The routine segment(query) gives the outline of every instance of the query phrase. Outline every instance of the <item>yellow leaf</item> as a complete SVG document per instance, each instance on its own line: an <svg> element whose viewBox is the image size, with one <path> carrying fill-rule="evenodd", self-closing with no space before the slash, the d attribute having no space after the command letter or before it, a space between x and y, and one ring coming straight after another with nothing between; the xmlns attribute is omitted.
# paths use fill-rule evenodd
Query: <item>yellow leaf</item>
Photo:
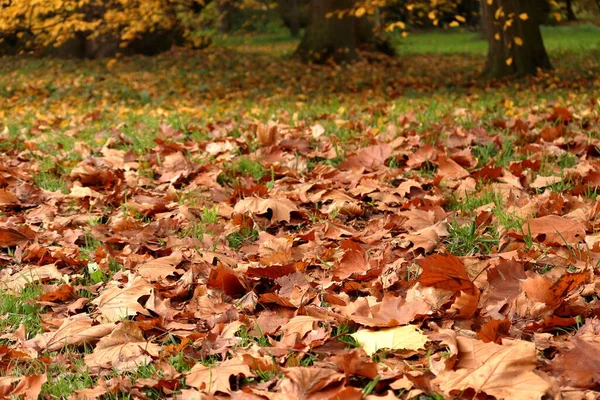
<svg viewBox="0 0 600 400"><path fill-rule="evenodd" d="M512 57L510 57L506 59L506 65L510 66L510 64L511 66L513 61Z"/></svg>
<svg viewBox="0 0 600 400"><path fill-rule="evenodd" d="M496 10L495 15L495 19L497 20L501 18L504 14L503 9L503 7L500 7Z"/></svg>
<svg viewBox="0 0 600 400"><path fill-rule="evenodd" d="M457 15L456 14L455 19L458 21L465 24L466 20L463 16L459 15Z"/></svg>
<svg viewBox="0 0 600 400"><path fill-rule="evenodd" d="M371 355L381 349L402 350L417 350L423 348L428 339L417 326L413 325L404 326L378 330L364 329L350 335L359 343L367 354Z"/></svg>
<svg viewBox="0 0 600 400"><path fill-rule="evenodd" d="M106 68L109 69L110 69L116 64L117 60L113 58L109 60L106 64Z"/></svg>
<svg viewBox="0 0 600 400"><path fill-rule="evenodd" d="M436 15L435 11L432 11L428 13L428 18L432 20L435 20L436 19Z"/></svg>
<svg viewBox="0 0 600 400"><path fill-rule="evenodd" d="M523 40L519 37L514 37L514 41L518 46L522 46L523 44Z"/></svg>
<svg viewBox="0 0 600 400"><path fill-rule="evenodd" d="M562 18L560 13L556 12L554 12L553 15L556 21L559 22L560 22Z"/></svg>
<svg viewBox="0 0 600 400"><path fill-rule="evenodd" d="M451 21L453 22L450 22L449 26L452 27L458 27L460 26L459 22L455 21Z"/></svg>
<svg viewBox="0 0 600 400"><path fill-rule="evenodd" d="M493 0L487 0L487 4L490 5L492 5L493 4Z"/></svg>
<svg viewBox="0 0 600 400"><path fill-rule="evenodd" d="M528 20L528 14L526 13L521 13L519 16L520 19L524 21Z"/></svg>
<svg viewBox="0 0 600 400"><path fill-rule="evenodd" d="M363 7L358 7L355 12L355 16L360 18L361 17L366 13L366 9Z"/></svg>
<svg viewBox="0 0 600 400"><path fill-rule="evenodd" d="M494 36L494 39L498 41L502 38L501 37L500 33L496 33Z"/></svg>

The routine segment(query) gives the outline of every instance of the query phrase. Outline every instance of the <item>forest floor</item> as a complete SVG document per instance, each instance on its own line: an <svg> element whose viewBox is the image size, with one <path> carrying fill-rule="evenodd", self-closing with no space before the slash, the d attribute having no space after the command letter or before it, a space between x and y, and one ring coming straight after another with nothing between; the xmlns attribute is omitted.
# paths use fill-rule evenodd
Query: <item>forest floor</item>
<svg viewBox="0 0 600 400"><path fill-rule="evenodd" d="M235 393L246 398L479 398L540 399L545 392L579 400L600 388L600 280L600 172L600 27L585 25L544 29L555 71L516 81L484 81L479 78L485 55L479 39L469 33L415 35L398 45L399 57L368 56L352 66L306 66L289 57L294 41L274 38L226 39L225 46L194 53L177 49L163 56L93 61L5 58L0 69L0 397L51 398L201 398Z"/></svg>

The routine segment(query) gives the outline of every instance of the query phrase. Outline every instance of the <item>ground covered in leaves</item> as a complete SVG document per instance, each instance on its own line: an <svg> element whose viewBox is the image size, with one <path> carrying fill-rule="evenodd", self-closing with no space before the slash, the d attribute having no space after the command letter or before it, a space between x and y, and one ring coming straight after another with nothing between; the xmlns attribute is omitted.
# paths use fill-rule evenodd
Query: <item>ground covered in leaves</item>
<svg viewBox="0 0 600 400"><path fill-rule="evenodd" d="M0 68L0 288L0 398L205 398L209 396L260 399L496 398L500 399L595 398L600 387L600 270L600 170L600 68L598 51L552 53L558 71L518 82L483 82L476 77L484 59L479 55L415 55L394 60L368 58L350 67L308 66L265 54L216 49L198 53L174 52L165 56L96 62L7 59Z"/></svg>

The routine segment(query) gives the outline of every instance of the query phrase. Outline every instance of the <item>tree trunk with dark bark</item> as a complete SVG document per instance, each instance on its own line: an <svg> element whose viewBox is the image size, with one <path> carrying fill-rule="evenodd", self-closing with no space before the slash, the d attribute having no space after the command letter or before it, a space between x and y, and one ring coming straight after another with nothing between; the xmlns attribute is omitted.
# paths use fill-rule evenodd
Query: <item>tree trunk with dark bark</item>
<svg viewBox="0 0 600 400"><path fill-rule="evenodd" d="M540 24L544 16L542 0L494 0L491 5L485 0L481 0L482 20L489 46L485 73L491 77L502 77L506 76L535 74L540 69L546 70L552 67L544 45L540 29Z"/></svg>
<svg viewBox="0 0 600 400"><path fill-rule="evenodd" d="M340 10L348 10L353 8L355 4L355 0L312 0L310 5L309 16L309 21L305 33L299 46L297 52L304 60L308 61L323 62L331 58L337 62L350 61L357 57L356 49L357 45L356 25L356 17L346 15L339 19L338 14L330 15Z"/></svg>
<svg viewBox="0 0 600 400"><path fill-rule="evenodd" d="M294 37L298 37L300 32L301 24L301 15L299 0L280 0L279 5L280 16L290 31L291 35Z"/></svg>
<svg viewBox="0 0 600 400"><path fill-rule="evenodd" d="M572 0L565 0L565 4L567 19L569 21L573 21L577 20L577 18L573 8Z"/></svg>

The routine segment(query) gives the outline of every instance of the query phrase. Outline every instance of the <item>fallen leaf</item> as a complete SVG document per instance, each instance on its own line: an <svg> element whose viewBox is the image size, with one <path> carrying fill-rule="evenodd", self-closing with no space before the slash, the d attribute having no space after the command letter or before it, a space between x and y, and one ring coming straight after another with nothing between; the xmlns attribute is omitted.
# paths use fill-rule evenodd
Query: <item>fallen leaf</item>
<svg viewBox="0 0 600 400"><path fill-rule="evenodd" d="M233 358L220 363L215 366L205 366L198 362L188 373L185 380L186 385L199 389L206 393L213 394L219 392L227 394L231 391L230 380L231 376L242 376L247 378L255 376L247 365L241 359Z"/></svg>
<svg viewBox="0 0 600 400"><path fill-rule="evenodd" d="M97 310L100 314L103 321L108 322L118 321L129 316L134 316L139 313L148 315L148 311L138 300L144 296L150 296L153 292L154 286L140 276L130 276L129 280L122 288L120 282L111 282L111 285L96 298L91 303L97 305Z"/></svg>
<svg viewBox="0 0 600 400"><path fill-rule="evenodd" d="M102 370L115 370L121 372L137 370L142 365L150 363L154 357L158 357L161 347L154 343L147 341L143 336L142 332L137 324L131 321L123 321L113 330L111 334L100 339L93 352L84 357L85 364L90 368L91 373L98 373Z"/></svg>
<svg viewBox="0 0 600 400"><path fill-rule="evenodd" d="M63 276L54 264L49 264L42 266L29 266L25 267L15 274L8 276L3 276L0 280L0 288L13 292L20 292L26 285L45 280L61 280Z"/></svg>
<svg viewBox="0 0 600 400"><path fill-rule="evenodd" d="M418 279L421 284L427 286L432 286L441 289L448 290L454 292L464 291L467 293L474 294L476 290L474 285L466 274L466 270L464 265L460 259L453 255L448 255L434 254L417 261L423 270Z"/></svg>
<svg viewBox="0 0 600 400"><path fill-rule="evenodd" d="M577 221L566 218L553 215L544 216L544 217L529 219L523 224L522 228L524 235L531 235L537 241L552 245L567 246L585 241L585 228L583 224Z"/></svg>
<svg viewBox="0 0 600 400"><path fill-rule="evenodd" d="M67 346L78 346L93 343L111 333L115 328L115 324L105 324L93 325L93 320L85 315L77 315L64 321L57 331L52 332L42 333L27 341L27 345L33 347L39 351L57 351Z"/></svg>
<svg viewBox="0 0 600 400"><path fill-rule="evenodd" d="M372 355L381 349L400 350L417 350L423 348L428 339L417 326L411 325L378 330L363 329L356 332L351 335L361 346L368 355Z"/></svg>
<svg viewBox="0 0 600 400"><path fill-rule="evenodd" d="M270 199L263 199L252 197L241 200L237 202L234 208L234 212L241 213L266 214L270 209L271 213L271 220L278 222L280 221L289 222L291 217L291 212L300 212L296 205L290 200L286 198Z"/></svg>
<svg viewBox="0 0 600 400"><path fill-rule="evenodd" d="M459 353L456 371L443 371L431 382L440 387L443 393L449 396L453 392L463 392L468 389L474 389L476 394L482 393L502 399L540 400L545 393L550 389L550 383L534 372L536 365L536 351L534 343L519 340L505 341L503 345L492 343L486 343L473 339L458 336Z"/></svg>

